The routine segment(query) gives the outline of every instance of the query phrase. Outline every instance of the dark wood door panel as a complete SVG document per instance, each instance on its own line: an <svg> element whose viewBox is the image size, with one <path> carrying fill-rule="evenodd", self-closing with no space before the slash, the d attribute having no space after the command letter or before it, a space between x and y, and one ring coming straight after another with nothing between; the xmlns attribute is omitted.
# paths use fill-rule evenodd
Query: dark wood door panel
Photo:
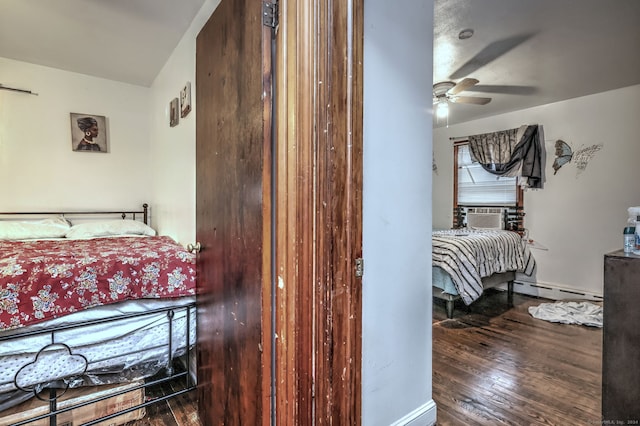
<svg viewBox="0 0 640 426"><path fill-rule="evenodd" d="M202 247L198 260L198 394L200 415L204 425L260 424L269 414L269 407L262 404L263 380L270 372L263 369L262 349L263 257L263 211L264 155L262 26L261 22L262 6L260 2L245 0L223 0L198 35L196 46L196 236Z"/></svg>

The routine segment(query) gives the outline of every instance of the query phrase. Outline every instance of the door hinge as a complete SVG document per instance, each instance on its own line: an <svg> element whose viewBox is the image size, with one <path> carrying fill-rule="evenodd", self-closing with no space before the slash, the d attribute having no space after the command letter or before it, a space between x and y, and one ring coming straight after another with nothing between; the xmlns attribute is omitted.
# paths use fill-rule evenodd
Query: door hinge
<svg viewBox="0 0 640 426"><path fill-rule="evenodd" d="M356 277L363 277L364 271L364 262L363 258L357 258L355 261L355 273Z"/></svg>
<svg viewBox="0 0 640 426"><path fill-rule="evenodd" d="M275 29L278 25L279 21L278 18L279 14L278 7L278 0L273 0L269 1L263 1L263 25Z"/></svg>

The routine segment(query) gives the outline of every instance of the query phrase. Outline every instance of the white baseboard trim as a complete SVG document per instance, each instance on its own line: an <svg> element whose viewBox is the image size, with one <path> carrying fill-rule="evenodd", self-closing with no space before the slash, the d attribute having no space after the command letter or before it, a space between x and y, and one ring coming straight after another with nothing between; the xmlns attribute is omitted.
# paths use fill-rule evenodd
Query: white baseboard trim
<svg viewBox="0 0 640 426"><path fill-rule="evenodd" d="M539 297L555 300L564 300L575 299L595 301L602 301L603 299L602 295L597 294L577 289L564 288L556 284L540 282L536 282L514 281L514 292Z"/></svg>
<svg viewBox="0 0 640 426"><path fill-rule="evenodd" d="M436 412L436 403L432 400L429 401L406 415L392 424L391 426L431 426L435 424L437 419Z"/></svg>

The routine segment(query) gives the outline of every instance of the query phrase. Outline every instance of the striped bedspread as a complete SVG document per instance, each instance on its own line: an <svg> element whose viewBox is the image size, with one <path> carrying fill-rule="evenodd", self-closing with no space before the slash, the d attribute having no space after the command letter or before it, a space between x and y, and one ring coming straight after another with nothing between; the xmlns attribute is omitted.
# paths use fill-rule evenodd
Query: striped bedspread
<svg viewBox="0 0 640 426"><path fill-rule="evenodd" d="M466 304L470 304L480 296L483 291L482 278L490 276L495 273L515 271L531 275L535 267L535 260L519 234L510 231L494 230L458 230L434 231L432 238L432 265L441 268L449 274L459 294Z"/></svg>

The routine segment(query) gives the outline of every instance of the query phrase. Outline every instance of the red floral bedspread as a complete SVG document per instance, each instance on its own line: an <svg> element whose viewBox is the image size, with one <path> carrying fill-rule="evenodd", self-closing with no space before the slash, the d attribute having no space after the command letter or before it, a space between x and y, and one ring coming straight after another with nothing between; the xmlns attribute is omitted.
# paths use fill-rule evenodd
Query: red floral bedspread
<svg viewBox="0 0 640 426"><path fill-rule="evenodd" d="M132 237L100 238L86 240L14 241L0 241L0 330L18 328L100 305L141 298L171 298L195 294L195 257L168 236Z"/></svg>

